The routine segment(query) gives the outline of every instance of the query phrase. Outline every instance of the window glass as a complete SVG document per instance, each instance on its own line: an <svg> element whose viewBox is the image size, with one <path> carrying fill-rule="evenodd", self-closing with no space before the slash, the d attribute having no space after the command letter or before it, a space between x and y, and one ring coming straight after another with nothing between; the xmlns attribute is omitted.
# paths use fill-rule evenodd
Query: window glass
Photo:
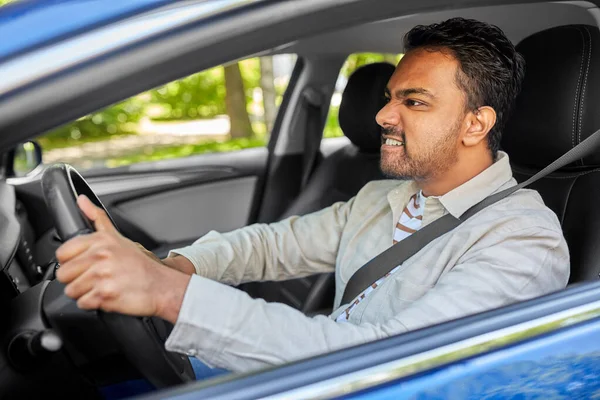
<svg viewBox="0 0 600 400"><path fill-rule="evenodd" d="M117 104L86 116L36 138L42 148L44 163L66 162L82 170L101 167L115 167L136 163L182 157L205 153L225 152L266 145L279 106L288 83L297 56L286 54L249 59L209 69L137 95Z"/></svg>
<svg viewBox="0 0 600 400"><path fill-rule="evenodd" d="M324 131L324 138L330 138L343 136L343 132L339 126L338 117L339 108L342 98L342 94L347 82L348 78L355 70L364 65L379 62L387 62L396 65L402 57L402 54L361 53L357 53L349 56L342 67L336 83L335 91L332 97L326 125Z"/></svg>

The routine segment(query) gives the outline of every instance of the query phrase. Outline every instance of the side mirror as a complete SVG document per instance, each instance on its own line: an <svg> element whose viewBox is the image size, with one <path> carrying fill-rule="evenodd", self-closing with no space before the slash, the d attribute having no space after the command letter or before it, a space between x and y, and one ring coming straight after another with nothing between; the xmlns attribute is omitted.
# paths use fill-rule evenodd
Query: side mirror
<svg viewBox="0 0 600 400"><path fill-rule="evenodd" d="M33 141L29 141L18 145L10 152L8 163L8 176L17 177L22 177L27 175L33 171L42 164L42 150L38 143Z"/></svg>

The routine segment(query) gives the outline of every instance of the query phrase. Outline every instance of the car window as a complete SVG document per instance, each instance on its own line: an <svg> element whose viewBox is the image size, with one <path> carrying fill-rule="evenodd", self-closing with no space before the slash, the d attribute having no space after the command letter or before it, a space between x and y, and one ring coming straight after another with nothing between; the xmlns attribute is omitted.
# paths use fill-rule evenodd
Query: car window
<svg viewBox="0 0 600 400"><path fill-rule="evenodd" d="M119 103L98 111L44 134L36 139L42 148L44 163L66 162L81 170L120 166L143 162L176 158L205 153L227 152L266 145L279 106L289 81L297 56L290 54L250 58L238 62L212 68L139 94Z"/></svg>
<svg viewBox="0 0 600 400"><path fill-rule="evenodd" d="M347 82L348 78L355 70L364 65L379 62L387 62L396 65L402 57L402 54L363 53L357 53L349 56L341 69L336 84L334 93L332 97L323 137L326 138L331 138L343 136L343 132L339 126L338 117L339 108L342 98L342 94Z"/></svg>

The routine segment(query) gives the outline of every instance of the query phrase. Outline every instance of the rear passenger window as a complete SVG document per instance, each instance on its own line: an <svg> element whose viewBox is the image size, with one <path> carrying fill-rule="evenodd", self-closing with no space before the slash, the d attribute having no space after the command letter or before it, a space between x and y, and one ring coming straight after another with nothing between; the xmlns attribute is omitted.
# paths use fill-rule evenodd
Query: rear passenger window
<svg viewBox="0 0 600 400"><path fill-rule="evenodd" d="M342 94L347 82L348 78L355 70L364 65L379 62L388 62L394 65L398 63L403 54L362 53L357 53L349 56L345 62L338 77L334 93L332 97L323 137L330 138L340 137L344 135L339 125L338 118L339 107L342 99Z"/></svg>

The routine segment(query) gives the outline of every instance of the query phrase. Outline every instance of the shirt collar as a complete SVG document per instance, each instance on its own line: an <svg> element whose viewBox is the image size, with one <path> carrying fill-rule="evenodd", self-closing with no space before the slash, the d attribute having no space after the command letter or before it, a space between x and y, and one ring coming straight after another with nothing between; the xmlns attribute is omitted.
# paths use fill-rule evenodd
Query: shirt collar
<svg viewBox="0 0 600 400"><path fill-rule="evenodd" d="M473 178L442 196L438 198L446 210L455 217L458 218L471 207L497 191L512 179L512 172L509 161L509 157L505 152L499 151L496 161L489 167Z"/></svg>

